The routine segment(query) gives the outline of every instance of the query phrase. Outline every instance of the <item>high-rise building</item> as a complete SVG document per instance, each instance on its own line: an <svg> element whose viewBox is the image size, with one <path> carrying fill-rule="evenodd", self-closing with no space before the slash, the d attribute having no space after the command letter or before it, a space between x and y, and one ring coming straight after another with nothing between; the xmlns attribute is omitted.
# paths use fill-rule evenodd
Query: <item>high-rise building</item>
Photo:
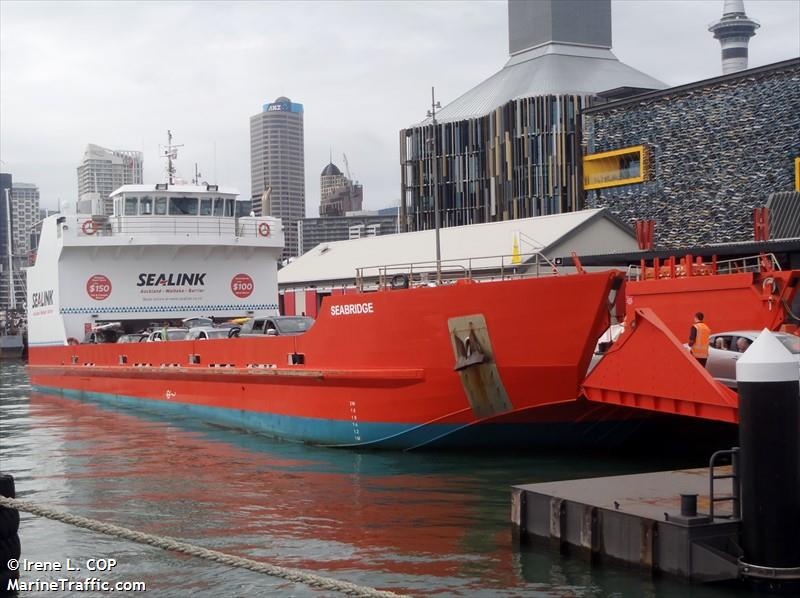
<svg viewBox="0 0 800 598"><path fill-rule="evenodd" d="M102 198L104 213L108 215L112 214L113 204L109 197L111 193L123 185L128 184L143 184L143 153L138 151L118 150L107 149L94 144L88 144L81 163L77 169L79 198L88 193L98 193Z"/></svg>
<svg viewBox="0 0 800 598"><path fill-rule="evenodd" d="M18 182L12 184L11 197L11 204L13 224L12 229L12 240L15 254L25 259L36 249L38 242L38 232L35 226L39 220L40 196L38 187L34 184Z"/></svg>
<svg viewBox="0 0 800 598"><path fill-rule="evenodd" d="M12 246L12 222L11 201L12 175L8 173L0 173L0 309L11 309L9 292L10 284L10 273L13 265L12 258L13 251Z"/></svg>
<svg viewBox="0 0 800 598"><path fill-rule="evenodd" d="M723 74L734 73L748 68L748 51L749 39L755 35L755 30L760 27L760 23L746 16L743 0L725 0L723 7L723 15L721 19L709 26L709 31L713 33L715 38L720 41Z"/></svg>
<svg viewBox="0 0 800 598"><path fill-rule="evenodd" d="M666 87L661 82L619 61L611 51L611 0L510 0L508 4L509 60L502 69L436 112L436 122L431 117L400 132L402 203L401 215L403 230L433 229L436 219L434 206L438 203L442 227L562 213L583 208L585 196L582 186L581 111L590 104Z"/></svg>
<svg viewBox="0 0 800 598"><path fill-rule="evenodd" d="M322 172L320 178L321 199L319 212L322 217L344 216L348 212L361 211L363 199L363 186L347 177L331 161Z"/></svg>
<svg viewBox="0 0 800 598"><path fill-rule="evenodd" d="M285 97L278 97L274 102L265 104L262 111L250 118L251 163L251 195L253 210L257 216L268 215L281 218L286 242L283 257L293 257L299 255L297 223L305 214L304 147L303 106ZM262 214L261 197L269 190L268 214Z"/></svg>
<svg viewBox="0 0 800 598"><path fill-rule="evenodd" d="M13 183L12 174L2 173L0 177L0 249L2 255L0 261L0 309L22 309L25 299L24 273L23 268L29 265L29 261L38 241L36 225L39 219L39 192L36 185L27 183Z"/></svg>

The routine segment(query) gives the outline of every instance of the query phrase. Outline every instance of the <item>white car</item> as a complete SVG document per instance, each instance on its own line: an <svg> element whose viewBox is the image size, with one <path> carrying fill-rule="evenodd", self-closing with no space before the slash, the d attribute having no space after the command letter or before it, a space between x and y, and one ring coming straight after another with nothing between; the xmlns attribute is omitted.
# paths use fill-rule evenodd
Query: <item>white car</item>
<svg viewBox="0 0 800 598"><path fill-rule="evenodd" d="M229 338L233 329L229 327L223 328L219 328L207 326L200 327L194 327L189 330L186 336L186 340L203 340Z"/></svg>
<svg viewBox="0 0 800 598"><path fill-rule="evenodd" d="M188 332L188 330L184 328L159 328L151 331L146 341L147 342L176 341L185 339Z"/></svg>
<svg viewBox="0 0 800 598"><path fill-rule="evenodd" d="M709 355L706 364L706 368L713 377L730 388L737 388L736 377L736 363L750 345L759 335L760 331L733 331L711 334L709 341ZM772 332L773 336L779 340L796 358L800 368L800 337L786 333Z"/></svg>

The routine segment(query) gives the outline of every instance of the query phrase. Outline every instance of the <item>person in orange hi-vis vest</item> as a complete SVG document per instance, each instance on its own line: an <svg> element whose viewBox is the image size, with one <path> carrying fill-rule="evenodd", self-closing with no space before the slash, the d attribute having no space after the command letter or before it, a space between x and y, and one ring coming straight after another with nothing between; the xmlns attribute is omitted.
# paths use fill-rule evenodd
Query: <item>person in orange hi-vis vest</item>
<svg viewBox="0 0 800 598"><path fill-rule="evenodd" d="M694 323L691 328L690 332L690 336L688 344L692 354L703 367L705 367L709 351L709 344L710 328L704 322L704 314L701 312L696 312L694 319Z"/></svg>

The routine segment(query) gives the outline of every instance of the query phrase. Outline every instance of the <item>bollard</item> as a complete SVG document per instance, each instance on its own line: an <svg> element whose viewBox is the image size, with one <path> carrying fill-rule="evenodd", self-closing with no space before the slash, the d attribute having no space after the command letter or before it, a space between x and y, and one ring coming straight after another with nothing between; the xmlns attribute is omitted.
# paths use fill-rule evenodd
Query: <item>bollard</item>
<svg viewBox="0 0 800 598"><path fill-rule="evenodd" d="M20 519L18 510L0 507L0 596L6 595L9 588L9 581L19 579L19 570L9 570L7 562L11 559L20 559L21 549L18 533ZM0 495L9 498L15 498L15 488L13 475L5 474L0 474Z"/></svg>
<svg viewBox="0 0 800 598"><path fill-rule="evenodd" d="M686 494L680 493L681 503L681 509L680 513L682 517L697 517L697 502L698 494Z"/></svg>
<svg viewBox="0 0 800 598"><path fill-rule="evenodd" d="M740 560L740 569L743 576L757 586L773 590L795 588L800 579L800 545L797 535L800 530L800 396L800 369L796 358L766 329L738 361L736 368L739 396L739 417L742 556Z"/></svg>

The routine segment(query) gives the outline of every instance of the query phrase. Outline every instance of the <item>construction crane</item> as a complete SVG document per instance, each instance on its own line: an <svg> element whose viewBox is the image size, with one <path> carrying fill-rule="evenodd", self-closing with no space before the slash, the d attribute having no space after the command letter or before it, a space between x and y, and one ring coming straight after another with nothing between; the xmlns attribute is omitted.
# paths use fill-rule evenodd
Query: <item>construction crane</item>
<svg viewBox="0 0 800 598"><path fill-rule="evenodd" d="M351 174L346 154L343 153L343 159L347 178L352 182L354 181L354 178Z"/></svg>

